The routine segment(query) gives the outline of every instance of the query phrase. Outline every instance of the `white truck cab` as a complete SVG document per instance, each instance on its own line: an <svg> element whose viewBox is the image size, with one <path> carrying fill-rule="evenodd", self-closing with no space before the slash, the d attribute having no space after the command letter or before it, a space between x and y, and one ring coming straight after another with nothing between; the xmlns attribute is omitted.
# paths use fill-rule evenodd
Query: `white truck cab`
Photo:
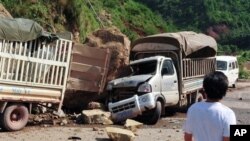
<svg viewBox="0 0 250 141"><path fill-rule="evenodd" d="M235 87L237 81L239 76L239 68L238 64L237 57L233 56L216 56L217 67L217 71L220 71L224 73L227 77L229 82L229 86Z"/></svg>

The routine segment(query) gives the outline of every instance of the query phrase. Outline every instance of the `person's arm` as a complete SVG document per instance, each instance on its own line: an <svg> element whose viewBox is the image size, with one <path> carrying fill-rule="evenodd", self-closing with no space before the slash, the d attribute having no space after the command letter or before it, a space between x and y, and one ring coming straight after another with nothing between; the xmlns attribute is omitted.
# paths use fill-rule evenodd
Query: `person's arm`
<svg viewBox="0 0 250 141"><path fill-rule="evenodd" d="M223 141L230 141L230 138L228 137L223 137Z"/></svg>
<svg viewBox="0 0 250 141"><path fill-rule="evenodd" d="M185 132L184 136L184 140L187 141L192 141L192 134L187 133ZM223 141L224 141L224 140L223 139ZM225 141L226 141L226 140L225 139Z"/></svg>
<svg viewBox="0 0 250 141"><path fill-rule="evenodd" d="M228 112L226 117L224 121L224 125L223 136L223 141L230 141L230 125L235 125L237 123L235 114L232 110L231 112Z"/></svg>
<svg viewBox="0 0 250 141"><path fill-rule="evenodd" d="M191 116L195 115L191 112L193 111L191 106L188 110L187 115L187 116L186 120L183 126L184 136L184 140L187 141L192 141L193 133L193 125L194 121L192 120L195 119Z"/></svg>

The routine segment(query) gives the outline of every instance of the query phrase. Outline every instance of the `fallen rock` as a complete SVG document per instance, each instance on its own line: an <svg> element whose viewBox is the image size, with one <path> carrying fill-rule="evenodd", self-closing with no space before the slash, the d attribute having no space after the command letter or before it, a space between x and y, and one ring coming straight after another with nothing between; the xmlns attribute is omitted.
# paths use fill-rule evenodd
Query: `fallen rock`
<svg viewBox="0 0 250 141"><path fill-rule="evenodd" d="M40 123L42 120L43 119L38 116L35 116L33 120L35 122L36 122Z"/></svg>
<svg viewBox="0 0 250 141"><path fill-rule="evenodd" d="M4 6L0 3L0 17L13 18L10 13L6 10Z"/></svg>
<svg viewBox="0 0 250 141"><path fill-rule="evenodd" d="M66 116L66 115L63 110L60 109L59 111L54 111L53 114L61 118L67 117Z"/></svg>
<svg viewBox="0 0 250 141"><path fill-rule="evenodd" d="M103 135L105 133L101 131L98 131L99 136L100 135Z"/></svg>
<svg viewBox="0 0 250 141"><path fill-rule="evenodd" d="M112 122L111 118L103 118L103 123L101 124L106 125L112 125L113 124L113 120Z"/></svg>
<svg viewBox="0 0 250 141"><path fill-rule="evenodd" d="M69 122L65 119L63 119L60 124L62 126L69 124L67 123Z"/></svg>
<svg viewBox="0 0 250 141"><path fill-rule="evenodd" d="M99 109L96 109L92 110L83 110L82 113L83 118L84 122L84 123L91 124L101 124L108 125L113 124L113 123L111 119L111 114L110 112L106 112Z"/></svg>
<svg viewBox="0 0 250 141"><path fill-rule="evenodd" d="M125 125L124 126L125 128L130 130L135 133L137 130L139 128L143 126L143 123L138 122L134 120L128 119L127 118Z"/></svg>
<svg viewBox="0 0 250 141"><path fill-rule="evenodd" d="M99 130L98 127L93 127L93 131L98 131Z"/></svg>
<svg viewBox="0 0 250 141"><path fill-rule="evenodd" d="M97 102L92 102L88 103L88 109L98 109L105 110L105 106L101 103Z"/></svg>
<svg viewBox="0 0 250 141"><path fill-rule="evenodd" d="M50 127L50 125L44 124L40 125L45 128Z"/></svg>
<svg viewBox="0 0 250 141"><path fill-rule="evenodd" d="M106 131L109 137L112 141L133 141L135 138L135 136L133 132L129 130L125 129L118 128L114 127L106 127Z"/></svg>
<svg viewBox="0 0 250 141"><path fill-rule="evenodd" d="M52 122L53 126L54 126L60 123L58 120L52 120Z"/></svg>
<svg viewBox="0 0 250 141"><path fill-rule="evenodd" d="M116 78L123 76L126 71L124 68L129 64L130 46L130 39L117 28L115 27L109 27L111 28L101 29L96 31L92 33L92 34L88 36L84 44L85 46L92 47L105 48L109 48L111 51L111 57L107 79L107 82Z"/></svg>

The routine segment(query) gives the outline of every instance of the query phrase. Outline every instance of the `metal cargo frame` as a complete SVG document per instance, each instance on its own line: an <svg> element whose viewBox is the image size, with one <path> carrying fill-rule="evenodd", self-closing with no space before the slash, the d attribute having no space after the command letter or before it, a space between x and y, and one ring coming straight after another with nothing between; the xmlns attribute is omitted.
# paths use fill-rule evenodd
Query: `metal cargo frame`
<svg viewBox="0 0 250 141"><path fill-rule="evenodd" d="M4 40L0 40L0 101L30 102L44 102L59 103L59 109L61 108L66 88L69 67L72 48L72 41L61 39L57 40L52 43L48 44L43 43L37 39L31 41L25 42L21 42Z"/></svg>

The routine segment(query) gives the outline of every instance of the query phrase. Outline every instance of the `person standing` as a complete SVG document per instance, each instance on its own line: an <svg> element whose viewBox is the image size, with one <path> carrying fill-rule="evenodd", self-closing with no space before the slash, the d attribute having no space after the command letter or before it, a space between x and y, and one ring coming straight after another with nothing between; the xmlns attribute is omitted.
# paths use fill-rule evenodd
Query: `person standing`
<svg viewBox="0 0 250 141"><path fill-rule="evenodd" d="M184 133L184 137L185 141L229 141L230 133L230 125L236 124L236 120L235 113L229 108L221 103L220 102L226 94L228 87L228 80L226 76L221 72L217 71L206 75L203 82L203 87L205 91L207 97L206 101L199 102L192 105L188 110L187 115L187 119L183 126Z"/></svg>

